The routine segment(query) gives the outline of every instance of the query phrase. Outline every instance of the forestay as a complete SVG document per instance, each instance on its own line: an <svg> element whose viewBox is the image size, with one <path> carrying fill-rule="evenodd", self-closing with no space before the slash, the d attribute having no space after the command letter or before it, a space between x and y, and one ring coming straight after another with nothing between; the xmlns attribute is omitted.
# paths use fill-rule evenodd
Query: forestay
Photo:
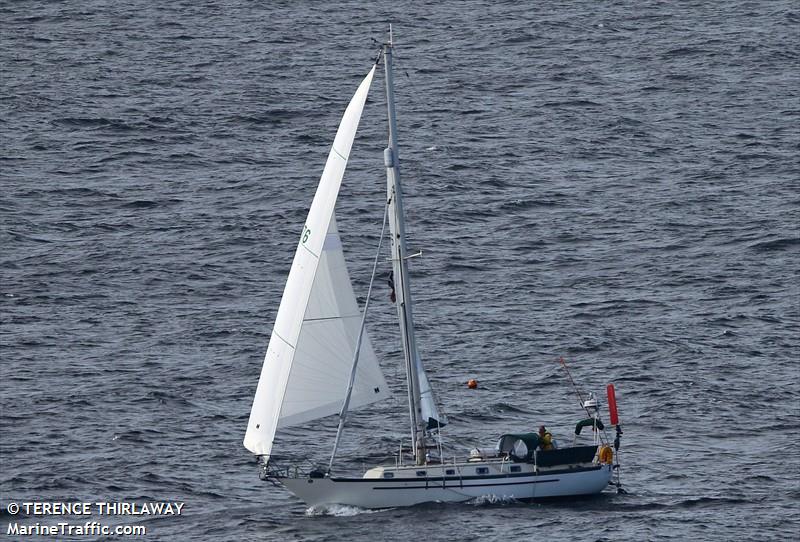
<svg viewBox="0 0 800 542"><path fill-rule="evenodd" d="M360 314L342 252L334 215L335 204L348 158L375 70L374 66L359 87L344 113L300 238L278 311L255 396L244 441L245 447L256 455L270 455L276 428L309 421L338 412L344 397L360 325ZM350 407L357 407L388 397L388 391L368 337L364 336L360 353L360 362Z"/></svg>

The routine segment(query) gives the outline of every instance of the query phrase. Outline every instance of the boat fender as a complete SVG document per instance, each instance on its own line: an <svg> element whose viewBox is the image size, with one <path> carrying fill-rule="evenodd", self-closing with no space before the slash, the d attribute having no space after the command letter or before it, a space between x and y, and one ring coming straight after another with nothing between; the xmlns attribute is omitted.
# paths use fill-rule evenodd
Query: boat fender
<svg viewBox="0 0 800 542"><path fill-rule="evenodd" d="M600 462L604 464L609 464L613 463L613 451L611 447L606 445L601 447L599 451L598 457Z"/></svg>
<svg viewBox="0 0 800 542"><path fill-rule="evenodd" d="M386 148L384 151L384 160L385 166L386 168L390 168L394 166L394 161L393 152L391 148Z"/></svg>

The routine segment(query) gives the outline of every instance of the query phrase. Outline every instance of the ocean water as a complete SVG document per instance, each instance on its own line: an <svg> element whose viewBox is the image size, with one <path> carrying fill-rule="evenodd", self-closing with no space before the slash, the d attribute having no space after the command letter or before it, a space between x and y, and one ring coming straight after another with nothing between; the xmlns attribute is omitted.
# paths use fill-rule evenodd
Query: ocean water
<svg viewBox="0 0 800 542"><path fill-rule="evenodd" d="M800 367L800 10L795 2L407 2L265 2L8 2L0 6L0 239L1 253L0 526L50 519L9 515L6 504L28 500L119 501L185 501L183 516L118 520L148 527L147 540L667 540L789 540L800 534ZM577 502L522 504L499 499L371 512L345 507L311 510L283 490L259 480L254 459L241 445L261 364L293 252L342 111L379 50L390 21L395 31L399 130L410 248L424 252L411 266L420 351L450 424L445 430L447 449L459 454L476 445L491 446L500 434L548 424L563 442L582 413L557 358L564 355L581 390L599 392L615 382L623 427L621 480L626 491ZM386 135L381 77L377 77L354 147L336 211L355 287L364 296L380 228L385 184L382 156ZM395 398L353 415L342 449L340 469L351 472L392 457L407 429L400 347L393 307L380 280L368 328ZM328 458L336 421L329 419L281 432L275 446L316 462Z"/></svg>

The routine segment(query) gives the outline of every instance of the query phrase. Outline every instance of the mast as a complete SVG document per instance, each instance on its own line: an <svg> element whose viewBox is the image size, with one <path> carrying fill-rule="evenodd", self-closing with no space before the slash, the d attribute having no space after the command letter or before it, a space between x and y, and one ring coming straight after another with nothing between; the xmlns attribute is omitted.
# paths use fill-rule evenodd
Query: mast
<svg viewBox="0 0 800 542"><path fill-rule="evenodd" d="M384 157L387 174L387 192L389 208L389 219L391 239L391 249L397 308L403 348L407 380L412 441L412 448L417 464L423 464L425 457L425 421L422 417L418 354L415 338L409 278L406 259L405 224L398 156L397 133L392 66L392 44L391 26L389 42L383 45L389 132L388 145L384 152Z"/></svg>

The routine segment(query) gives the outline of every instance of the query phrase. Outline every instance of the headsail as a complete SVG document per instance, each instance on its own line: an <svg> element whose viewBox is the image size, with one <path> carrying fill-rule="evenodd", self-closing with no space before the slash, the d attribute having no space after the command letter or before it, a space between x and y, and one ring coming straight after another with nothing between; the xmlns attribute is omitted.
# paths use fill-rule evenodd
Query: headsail
<svg viewBox="0 0 800 542"><path fill-rule="evenodd" d="M331 220L305 314L278 423L278 428L301 423L340 412L345 392L361 325L361 315L351 284L342 249L335 218ZM350 401L351 410L390 396L369 338L365 330L359 354L359 364Z"/></svg>
<svg viewBox="0 0 800 542"><path fill-rule="evenodd" d="M345 392L360 325L360 314L344 261L334 215L334 209L345 168L375 70L374 65L351 100L343 116L323 172L299 242L278 311L255 396L244 441L245 447L256 455L270 455L276 428L311 420L338 412ZM389 394L368 337L364 337L360 354L361 361L351 404L355 407L380 400Z"/></svg>

